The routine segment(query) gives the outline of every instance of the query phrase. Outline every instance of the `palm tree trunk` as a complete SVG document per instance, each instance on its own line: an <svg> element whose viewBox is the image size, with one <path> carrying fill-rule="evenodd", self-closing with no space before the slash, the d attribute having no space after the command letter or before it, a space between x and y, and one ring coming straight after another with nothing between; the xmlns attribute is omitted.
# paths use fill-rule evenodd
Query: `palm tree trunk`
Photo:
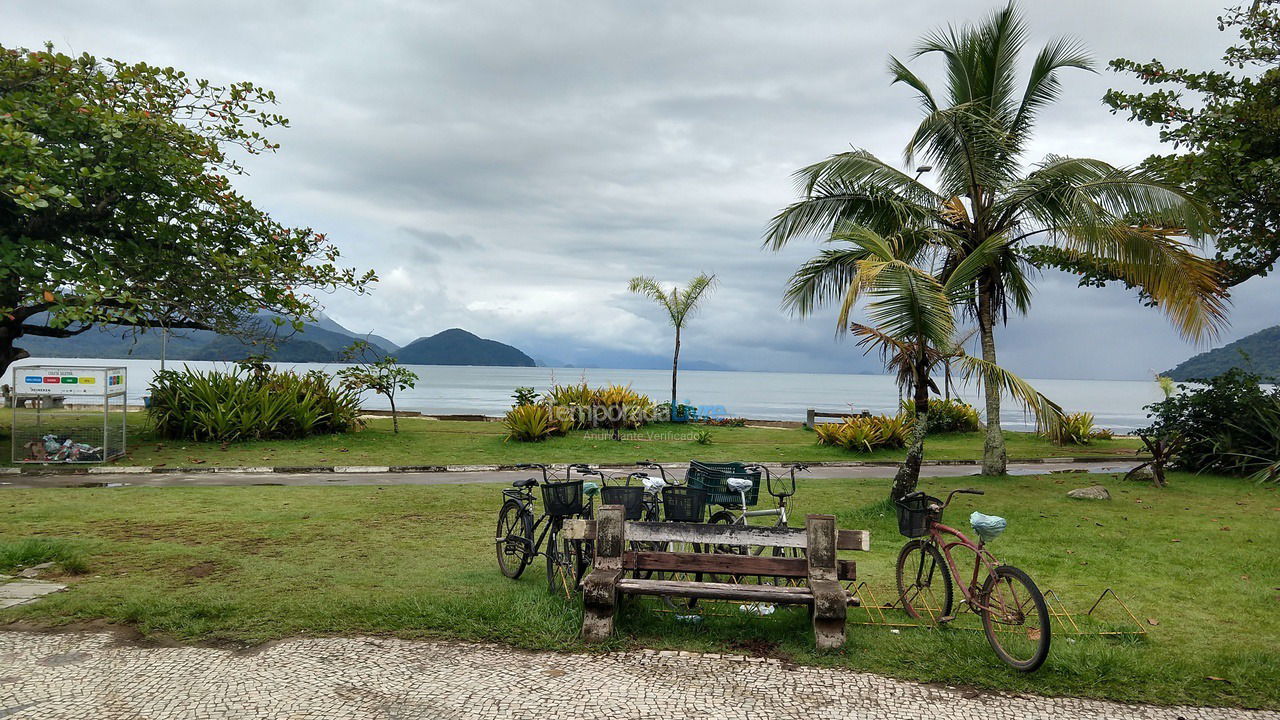
<svg viewBox="0 0 1280 720"><path fill-rule="evenodd" d="M673 359L670 408L671 420L674 421L677 415L677 391L678 361L681 343L681 329L678 324L675 328L675 345Z"/></svg>
<svg viewBox="0 0 1280 720"><path fill-rule="evenodd" d="M889 497L892 502L915 490L918 484L921 465L923 460L925 439L927 432L929 391L927 373L917 373L914 391L915 421L909 441L906 457L896 473Z"/></svg>
<svg viewBox="0 0 1280 720"><path fill-rule="evenodd" d="M1001 389L999 385L988 381L984 383L986 422L986 431L982 469L982 474L998 476L1006 474L1007 464L1007 453L1000 423ZM978 317L979 331L983 360L993 366L997 363L994 335L994 324L993 289L990 282L984 279L980 284L978 296Z"/></svg>

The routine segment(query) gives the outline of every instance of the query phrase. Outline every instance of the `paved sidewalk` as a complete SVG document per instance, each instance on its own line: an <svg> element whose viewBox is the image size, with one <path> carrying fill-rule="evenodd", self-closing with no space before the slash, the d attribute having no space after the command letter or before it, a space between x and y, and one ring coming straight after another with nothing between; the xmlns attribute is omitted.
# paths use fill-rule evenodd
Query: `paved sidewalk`
<svg viewBox="0 0 1280 720"><path fill-rule="evenodd" d="M119 643L109 634L0 632L0 718L7 720L268 720L446 720L454 718L545 718L626 720L631 718L904 719L944 718L992 720L1046 718L1069 720L1280 719L1280 713L1179 707L1155 708L1085 700L993 695L893 680L870 674L801 667L752 658L642 651L596 655L517 652L503 647L366 638L296 639L245 652L190 647L148 648Z"/></svg>
<svg viewBox="0 0 1280 720"><path fill-rule="evenodd" d="M353 472L331 473L232 472L112 473L103 472L90 475L62 475L28 474L0 476L0 488L99 487L179 487L277 485L424 485L490 483L504 483L537 475L537 471L478 470L442 472ZM1123 473L1136 465L1136 461L1118 459L1086 462L1030 462L1010 463L1008 471L1011 475L1036 475L1058 472L1080 477L1089 473ZM893 478L896 466L819 466L797 476L801 482L807 478L840 478L873 479ZM980 467L975 464L924 465L921 470L921 477L957 477L978 474ZM604 468L609 471L629 472L638 469L629 465L625 468ZM667 470L683 477L684 466L673 466Z"/></svg>

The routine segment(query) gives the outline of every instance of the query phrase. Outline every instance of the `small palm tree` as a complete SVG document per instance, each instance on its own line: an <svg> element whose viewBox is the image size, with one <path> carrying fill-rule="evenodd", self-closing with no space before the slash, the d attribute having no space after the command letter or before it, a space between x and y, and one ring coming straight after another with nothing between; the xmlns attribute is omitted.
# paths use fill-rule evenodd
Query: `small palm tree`
<svg viewBox="0 0 1280 720"><path fill-rule="evenodd" d="M1032 293L1028 275L1041 254L1049 252L1099 263L1153 299L1185 337L1199 339L1222 325L1227 305L1215 266L1191 250L1182 238L1201 239L1210 213L1206 208L1150 172L1115 167L1099 160L1050 156L1027 172L1025 158L1039 112L1059 97L1061 71L1091 68L1091 61L1076 42L1066 38L1049 43L1033 58L1024 81L1018 82L1018 63L1028 33L1012 3L980 23L937 31L921 39L912 56L940 56L946 64L948 83L943 93L937 93L901 61L889 59L893 81L914 89L925 115L906 148L905 163L936 172L937 190L861 149L840 153L797 172L804 196L774 217L764 241L775 250L802 235L827 236L852 222L889 234L906 225L945 231L955 238L938 273L941 279L989 238L1001 238L1005 249L989 258L989 265L970 279L972 292L961 307L976 318L983 359L994 366L996 360L994 327L1012 311L1026 312ZM988 385L985 394L987 429L983 473L999 475L1005 472L1006 455L999 422L1001 394Z"/></svg>
<svg viewBox="0 0 1280 720"><path fill-rule="evenodd" d="M955 315L971 297L973 280L985 271L992 259L1007 250L1004 238L989 238L952 267L944 281L921 266L940 265L960 238L931 228L901 231L884 237L867 226L847 226L831 238L832 247L804 264L791 278L783 303L797 314L806 315L830 300L840 299L839 324L852 332L867 351L879 350L887 368L895 372L900 385L912 399L916 417L905 458L896 475L889 495L892 501L916 489L924 453L930 391L938 392L930 374L945 363L957 363L965 380L974 380L997 392L1004 391L1022 403L1045 430L1056 428L1062 417L1061 409L1017 376L985 360L965 354L956 341ZM861 299L868 298L866 313L873 324L850 323L850 314Z"/></svg>
<svg viewBox="0 0 1280 720"><path fill-rule="evenodd" d="M716 280L714 275L699 274L691 280L685 288L674 287L667 292L653 277L639 276L632 278L628 290L651 298L667 312L675 332L670 409L671 417L674 421L677 413L677 389L678 363L681 346L681 332L686 322L696 311L702 298L715 287Z"/></svg>

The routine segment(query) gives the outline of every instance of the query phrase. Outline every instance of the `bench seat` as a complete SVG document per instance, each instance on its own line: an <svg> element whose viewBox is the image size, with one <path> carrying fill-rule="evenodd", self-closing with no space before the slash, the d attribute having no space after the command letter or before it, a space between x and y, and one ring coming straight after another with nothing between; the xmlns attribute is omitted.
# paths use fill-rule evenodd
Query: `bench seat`
<svg viewBox="0 0 1280 720"><path fill-rule="evenodd" d="M813 601L813 592L807 587L764 585L711 582L696 582L627 578L621 578L617 584L618 590L623 594L675 597L798 605L810 605ZM848 604L856 605L858 601L850 596Z"/></svg>

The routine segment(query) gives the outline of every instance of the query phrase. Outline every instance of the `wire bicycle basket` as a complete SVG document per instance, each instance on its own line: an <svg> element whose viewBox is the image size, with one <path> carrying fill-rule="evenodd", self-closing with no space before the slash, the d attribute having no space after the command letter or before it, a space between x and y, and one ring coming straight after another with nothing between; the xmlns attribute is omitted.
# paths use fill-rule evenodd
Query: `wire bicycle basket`
<svg viewBox="0 0 1280 720"><path fill-rule="evenodd" d="M639 485L629 486L606 486L600 489L603 504L610 505L620 505L624 507L626 520L639 520L643 517L645 488Z"/></svg>
<svg viewBox="0 0 1280 720"><path fill-rule="evenodd" d="M561 482L550 482L542 484L542 491L544 510L546 514L559 517L570 517L580 515L583 510L583 480L572 480Z"/></svg>
<svg viewBox="0 0 1280 720"><path fill-rule="evenodd" d="M942 515L940 508L943 504L941 500L927 495L922 495L911 498L894 500L894 504L897 511L899 531L902 535L911 538L921 537L927 535L930 522L939 522Z"/></svg>
<svg viewBox="0 0 1280 720"><path fill-rule="evenodd" d="M707 494L703 489L678 486L668 486L662 492L663 512L664 520L671 522L696 523L703 523L707 502Z"/></svg>

